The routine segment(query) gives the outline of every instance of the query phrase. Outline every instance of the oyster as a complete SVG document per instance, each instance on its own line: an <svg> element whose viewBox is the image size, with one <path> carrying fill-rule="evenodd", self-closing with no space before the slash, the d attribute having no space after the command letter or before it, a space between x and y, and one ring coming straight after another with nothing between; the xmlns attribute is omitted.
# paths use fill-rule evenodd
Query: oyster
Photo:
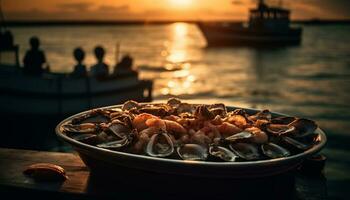
<svg viewBox="0 0 350 200"><path fill-rule="evenodd" d="M286 157L290 155L291 153L286 149L276 144L269 142L271 143L262 144L261 147L263 154L270 158L275 158Z"/></svg>
<svg viewBox="0 0 350 200"><path fill-rule="evenodd" d="M246 160L257 160L261 158L261 155L257 146L253 144L247 143L233 143L235 144L230 144L229 147L232 151L240 157Z"/></svg>
<svg viewBox="0 0 350 200"><path fill-rule="evenodd" d="M205 147L201 145L197 144L183 144L185 145L178 146L177 151L178 155L184 160L198 161L202 161L207 160L208 156L208 149Z"/></svg>
<svg viewBox="0 0 350 200"><path fill-rule="evenodd" d="M172 140L169 136L168 134L163 132L163 133L154 134L150 139L146 147L146 154L147 154L153 157L166 157L171 155L174 151L174 145Z"/></svg>
<svg viewBox="0 0 350 200"><path fill-rule="evenodd" d="M109 149L119 149L127 146L133 141L135 133L131 130L123 123L117 120L110 123L103 133L106 133L103 135L99 135L100 138L104 137L104 142L97 145L99 147Z"/></svg>
<svg viewBox="0 0 350 200"><path fill-rule="evenodd" d="M130 135L132 131L131 130L129 127L122 122L118 120L115 120L110 123L105 131L108 131L120 138L123 137Z"/></svg>
<svg viewBox="0 0 350 200"><path fill-rule="evenodd" d="M228 162L234 162L238 156L228 149L224 147L216 145L210 145L209 150L209 154L215 158L219 159L220 160Z"/></svg>
<svg viewBox="0 0 350 200"><path fill-rule="evenodd" d="M243 141L241 140L252 138L253 136L253 134L251 132L247 131L242 131L242 132L235 134L226 138L225 137L225 141L232 142Z"/></svg>

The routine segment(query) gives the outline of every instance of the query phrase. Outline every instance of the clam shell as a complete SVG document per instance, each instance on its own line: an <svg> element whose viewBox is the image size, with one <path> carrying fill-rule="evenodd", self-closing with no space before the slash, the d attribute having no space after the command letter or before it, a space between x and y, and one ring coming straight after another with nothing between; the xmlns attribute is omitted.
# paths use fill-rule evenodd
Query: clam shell
<svg viewBox="0 0 350 200"><path fill-rule="evenodd" d="M174 145L171 139L167 133L161 133L157 134L154 134L150 139L146 147L146 154L153 157L166 157L171 155L174 151Z"/></svg>

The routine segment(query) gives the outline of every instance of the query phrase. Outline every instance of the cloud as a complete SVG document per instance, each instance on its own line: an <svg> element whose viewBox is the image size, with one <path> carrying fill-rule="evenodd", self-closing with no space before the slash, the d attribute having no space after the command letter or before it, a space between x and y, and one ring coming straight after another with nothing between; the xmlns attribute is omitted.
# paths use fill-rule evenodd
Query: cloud
<svg viewBox="0 0 350 200"><path fill-rule="evenodd" d="M97 10L101 11L110 12L114 12L125 11L129 10L129 5L125 5L127 4L118 6L106 5L102 5L97 8Z"/></svg>
<svg viewBox="0 0 350 200"><path fill-rule="evenodd" d="M232 3L234 5L241 5L245 4L243 1L239 0L233 0Z"/></svg>
<svg viewBox="0 0 350 200"><path fill-rule="evenodd" d="M89 8L90 8L92 4L87 2L80 2L76 3L66 3L58 4L57 7L58 8L61 10L70 11L75 11L80 12L89 10Z"/></svg>

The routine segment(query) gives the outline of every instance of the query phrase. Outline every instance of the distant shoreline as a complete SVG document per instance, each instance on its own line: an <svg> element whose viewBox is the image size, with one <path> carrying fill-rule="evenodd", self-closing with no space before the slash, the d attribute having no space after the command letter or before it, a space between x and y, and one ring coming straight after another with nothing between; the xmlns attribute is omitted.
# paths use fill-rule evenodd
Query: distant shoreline
<svg viewBox="0 0 350 200"><path fill-rule="evenodd" d="M11 27L40 26L77 26L75 25L84 26L94 26L117 25L146 25L150 24L157 25L167 24L179 22L190 23L196 23L201 22L194 20L174 20L154 21L134 20L124 21L112 20L108 21L94 20L79 20L81 21L73 20L60 20L38 21L14 20L6 21L5 26ZM321 25L342 24L350 24L350 19L340 20L323 20L316 19L312 20L295 20L291 23L310 25ZM241 23L245 21L225 20L221 21L201 21L202 22L220 22L237 23ZM0 27L5 23L0 22Z"/></svg>

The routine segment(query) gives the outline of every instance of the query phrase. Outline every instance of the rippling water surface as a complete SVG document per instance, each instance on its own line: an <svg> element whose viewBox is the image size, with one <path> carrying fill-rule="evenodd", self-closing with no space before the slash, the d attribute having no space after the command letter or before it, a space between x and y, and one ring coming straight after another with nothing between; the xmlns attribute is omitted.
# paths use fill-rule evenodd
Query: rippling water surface
<svg viewBox="0 0 350 200"><path fill-rule="evenodd" d="M327 133L329 138L329 144L326 153L330 160L340 158L346 163L350 163L347 154L350 124L350 25L304 26L303 41L300 46L293 47L260 49L248 48L205 48L206 42L195 24L177 23L168 25L120 26L77 27L22 28L13 28L16 40L21 47L21 57L28 46L27 41L32 34L40 37L49 62L54 71L67 72L72 70L74 63L72 52L75 47L82 46L87 52L86 64L91 65L95 62L92 52L95 45L100 44L106 48L107 54L106 61L111 67L115 65L116 44L120 43L122 54L129 53L135 58L135 66L139 68L141 77L155 79L154 96L156 100L161 100L173 95L183 98L205 102L224 102L228 104L248 107L267 108L276 111L309 118L316 120ZM350 174L345 172L348 165L331 164L330 173L337 175L338 180L350 180Z"/></svg>

